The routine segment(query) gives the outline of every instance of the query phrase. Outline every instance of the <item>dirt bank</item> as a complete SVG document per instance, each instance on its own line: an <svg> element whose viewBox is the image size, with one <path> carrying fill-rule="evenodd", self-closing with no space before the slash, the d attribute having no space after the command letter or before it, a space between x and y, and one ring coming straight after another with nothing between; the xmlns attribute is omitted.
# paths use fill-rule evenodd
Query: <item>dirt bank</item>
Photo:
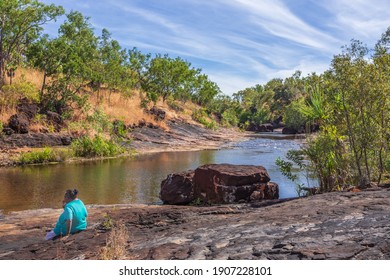
<svg viewBox="0 0 390 280"><path fill-rule="evenodd" d="M390 226L388 219L390 212L390 190L379 189L355 193L330 193L286 201L276 201L252 205L243 204L206 207L194 207L130 205L112 206L89 206L89 226L86 231L71 236L67 239L59 239L47 242L43 241L44 233L53 226L61 210L45 209L12 213L0 218L0 259L98 259L111 231L99 227L109 216L111 221L124 225L129 237L123 244L124 259L352 259L390 259Z"/></svg>

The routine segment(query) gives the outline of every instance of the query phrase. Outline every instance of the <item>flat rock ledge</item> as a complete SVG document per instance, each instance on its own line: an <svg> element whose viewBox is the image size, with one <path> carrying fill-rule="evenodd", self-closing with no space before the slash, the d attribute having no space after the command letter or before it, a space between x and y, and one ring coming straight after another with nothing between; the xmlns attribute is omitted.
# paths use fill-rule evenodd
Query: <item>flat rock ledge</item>
<svg viewBox="0 0 390 280"><path fill-rule="evenodd" d="M44 209L7 214L0 217L0 259L99 259L99 253L106 244L109 231L100 230L98 225L109 215L115 222L124 224L130 238L124 246L126 253L125 259L158 260L175 259L338 259L390 259L390 191L378 188L374 191L330 193L289 200L273 200L250 204L227 205L207 207L181 206L150 206L140 205L104 206L89 206L89 227L86 231L71 236L67 239L60 239L46 242L42 240L45 232L53 226L61 210Z"/></svg>

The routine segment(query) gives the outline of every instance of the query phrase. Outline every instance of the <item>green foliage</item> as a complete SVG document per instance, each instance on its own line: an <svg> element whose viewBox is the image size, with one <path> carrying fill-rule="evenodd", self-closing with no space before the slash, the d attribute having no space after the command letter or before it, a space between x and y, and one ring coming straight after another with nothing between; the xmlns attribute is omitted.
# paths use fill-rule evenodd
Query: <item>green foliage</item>
<svg viewBox="0 0 390 280"><path fill-rule="evenodd" d="M103 137L99 135L94 135L96 136L92 138L85 136L80 138L72 142L72 149L75 155L79 157L85 157L89 158L94 157L110 157L118 155L126 151L125 149L112 140L107 140L103 138Z"/></svg>
<svg viewBox="0 0 390 280"><path fill-rule="evenodd" d="M0 17L1 27L0 31L1 35L0 46L0 88L4 84L6 69L13 68L21 62L30 43L34 41L39 35L42 29L42 25L50 21L55 19L65 12L61 6L49 5L33 0L2 0L0 3Z"/></svg>
<svg viewBox="0 0 390 280"><path fill-rule="evenodd" d="M116 120L118 121L115 121L114 125L112 125L112 130L111 134L115 136L115 137L124 138L127 136L127 132L126 127L124 122L120 120Z"/></svg>
<svg viewBox="0 0 390 280"><path fill-rule="evenodd" d="M4 127L2 122L0 120L0 136L3 132L3 129Z"/></svg>
<svg viewBox="0 0 390 280"><path fill-rule="evenodd" d="M300 104L296 107L303 116L308 120L312 121L325 122L328 117L326 110L325 99L324 93L323 92L318 85L314 90L309 91L309 96L308 101L304 104Z"/></svg>
<svg viewBox="0 0 390 280"><path fill-rule="evenodd" d="M160 97L165 101L171 97L175 100L179 100L183 102L191 100L201 105L204 105L211 101L220 91L217 85L209 80L207 75L201 74L201 69L192 68L190 63L184 60L179 57L175 58L171 58L167 55L156 54L154 58L149 54L143 54L135 48L128 53L129 61L129 68L132 72L135 88L140 88L146 92L149 101L156 102Z"/></svg>
<svg viewBox="0 0 390 280"><path fill-rule="evenodd" d="M288 127L297 130L297 131L308 123L308 118L303 114L301 108L305 105L300 101L295 101L290 104L290 105L286 107L283 118L284 122L287 128Z"/></svg>
<svg viewBox="0 0 390 280"><path fill-rule="evenodd" d="M222 123L225 125L237 126L238 122L239 121L235 111L234 108L230 108L228 109L222 113Z"/></svg>
<svg viewBox="0 0 390 280"><path fill-rule="evenodd" d="M19 100L26 97L30 101L39 102L39 93L36 89L32 83L26 82L21 82L19 83L14 83L11 85L4 85L2 88L2 93L0 93L0 113L5 111L9 109L15 108Z"/></svg>
<svg viewBox="0 0 390 280"><path fill-rule="evenodd" d="M390 172L390 159L387 159L385 162L384 167L385 165L385 170L388 172Z"/></svg>
<svg viewBox="0 0 390 280"><path fill-rule="evenodd" d="M46 87L46 93L42 97L41 106L45 109L49 111L53 111L59 113L65 118L70 118L75 108L82 108L86 105L88 97L85 95L83 96L79 94L70 81L65 79L66 78L62 78L52 82L51 84Z"/></svg>
<svg viewBox="0 0 390 280"><path fill-rule="evenodd" d="M115 223L112 217L107 213L106 212L103 216L103 220L100 225L99 228L105 230L110 230L114 227Z"/></svg>
<svg viewBox="0 0 390 280"><path fill-rule="evenodd" d="M41 150L40 150L23 153L22 153L16 161L17 163L22 165L31 164L38 164L54 162L60 162L65 161L68 157L69 159L70 154L68 150L60 149L55 150L47 147Z"/></svg>
<svg viewBox="0 0 390 280"><path fill-rule="evenodd" d="M192 115L192 119L200 123L206 127L207 128L212 130L216 130L218 127L217 123L208 116L204 109L198 109L200 110L195 110Z"/></svg>
<svg viewBox="0 0 390 280"><path fill-rule="evenodd" d="M293 172L293 168L297 168L301 173L302 171L307 172L309 171L309 167L304 158L303 152L298 150L289 150L286 156L287 160L284 160L278 157L275 162L278 167L283 175L294 183L295 185L298 196L306 195L305 188L305 184L298 182L298 176Z"/></svg>
<svg viewBox="0 0 390 280"><path fill-rule="evenodd" d="M209 117L204 109L201 109L193 111L192 118L205 126L206 128L214 130L217 129L217 125L215 121L213 120L209 120Z"/></svg>
<svg viewBox="0 0 390 280"><path fill-rule="evenodd" d="M105 114L103 110L102 110L98 108L96 109L95 109L93 114L87 117L87 119L92 126L92 127L96 132L100 134L104 132L112 132L113 126L107 115Z"/></svg>
<svg viewBox="0 0 390 280"><path fill-rule="evenodd" d="M303 149L305 156L307 156L311 163L311 167L320 183L320 190L323 192L333 191L347 186L352 179L349 167L349 158L346 152L343 140L336 133L335 127L333 131L323 131L316 137L310 139L307 146Z"/></svg>

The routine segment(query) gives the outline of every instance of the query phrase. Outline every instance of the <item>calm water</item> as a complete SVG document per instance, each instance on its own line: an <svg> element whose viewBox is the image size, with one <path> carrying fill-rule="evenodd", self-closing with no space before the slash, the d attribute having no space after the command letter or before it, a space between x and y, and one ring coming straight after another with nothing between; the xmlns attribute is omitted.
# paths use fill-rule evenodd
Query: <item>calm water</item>
<svg viewBox="0 0 390 280"><path fill-rule="evenodd" d="M0 169L0 211L11 211L51 207L60 208L64 191L69 188L78 188L80 192L80 198L88 204L155 203L161 203L158 196L161 182L170 173L193 169L200 165L212 163L248 164L257 165L263 165L270 174L271 180L279 184L281 198L293 197L297 195L294 185L282 176L274 162L277 157L283 157L289 149L299 149L300 143L293 140L255 138L239 143L228 149L209 151L187 152L167 152L127 159L116 159L79 163L60 164L45 166L33 166L20 168L6 168Z"/></svg>

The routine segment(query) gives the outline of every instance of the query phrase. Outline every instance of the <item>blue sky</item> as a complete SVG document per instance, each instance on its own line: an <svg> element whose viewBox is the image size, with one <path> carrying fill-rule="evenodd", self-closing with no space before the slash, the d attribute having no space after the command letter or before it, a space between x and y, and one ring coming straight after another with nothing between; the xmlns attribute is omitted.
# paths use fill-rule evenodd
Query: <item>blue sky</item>
<svg viewBox="0 0 390 280"><path fill-rule="evenodd" d="M121 46L129 49L136 47L144 52L168 54L172 57L179 56L191 62L193 66L202 68L204 73L217 83L225 94L231 94L247 87L265 83L273 78L284 78L292 75L297 70L301 70L304 76L312 72L320 73L329 68L332 56L341 52L341 46L348 44L352 38L360 40L372 47L390 25L390 1L386 0L231 0L112 0L108 1L98 0L45 0L42 2L62 5L67 11L76 10L89 17L97 35L101 34L101 29L106 28L112 33L112 37L120 42ZM57 24L48 26L47 32L56 34Z"/></svg>

